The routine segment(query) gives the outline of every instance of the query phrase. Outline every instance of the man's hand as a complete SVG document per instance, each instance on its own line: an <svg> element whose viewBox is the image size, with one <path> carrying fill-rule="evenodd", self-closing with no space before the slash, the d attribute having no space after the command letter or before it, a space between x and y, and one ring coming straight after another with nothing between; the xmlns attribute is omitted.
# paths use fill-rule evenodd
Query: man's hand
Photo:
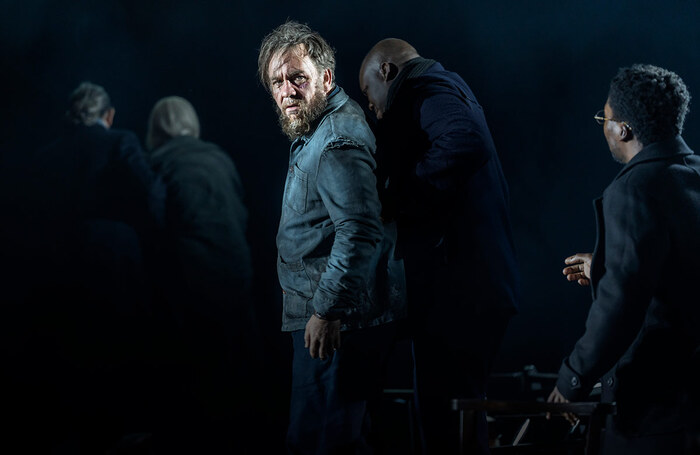
<svg viewBox="0 0 700 455"><path fill-rule="evenodd" d="M565 259L565 263L568 266L563 269L563 273L566 277L568 281L577 281L579 285L584 286L590 285L590 272L592 257L592 253L577 253Z"/></svg>
<svg viewBox="0 0 700 455"><path fill-rule="evenodd" d="M547 401L549 403L569 403L569 400L564 397L559 391L556 385L553 390L550 394ZM573 426L577 424L579 420L575 414L569 413L562 413L563 417ZM548 412L546 415L546 419L550 419L552 414Z"/></svg>
<svg viewBox="0 0 700 455"><path fill-rule="evenodd" d="M305 343L305 348L309 348L309 352L312 358L318 358L324 359L328 356L335 350L340 347L340 320L326 320L320 318L313 314L306 325L304 337Z"/></svg>

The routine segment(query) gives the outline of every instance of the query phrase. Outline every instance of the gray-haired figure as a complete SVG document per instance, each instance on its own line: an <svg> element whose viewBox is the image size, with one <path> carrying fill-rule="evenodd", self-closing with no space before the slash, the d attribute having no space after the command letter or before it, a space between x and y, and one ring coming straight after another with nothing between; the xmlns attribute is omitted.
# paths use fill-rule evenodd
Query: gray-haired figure
<svg viewBox="0 0 700 455"><path fill-rule="evenodd" d="M105 88L89 82L83 82L69 95L66 124L59 139L37 152L35 180L27 189L32 192L31 208L34 214L29 230L33 245L26 252L34 277L29 317L42 321L40 332L29 335L52 341L26 357L33 359L29 376L40 381L29 393L22 406L28 409L40 408L49 427L36 429L47 443L73 437L86 453L105 453L115 439L142 424L146 373L143 368L150 339L147 324L150 291L146 288L149 259L146 248L162 221L165 190L151 169L135 133L113 128L115 110ZM36 447L28 452L51 453L52 449Z"/></svg>
<svg viewBox="0 0 700 455"><path fill-rule="evenodd" d="M154 438L166 453L239 453L245 453L245 442L251 433L240 417L245 414L244 422L251 422L250 411L244 404L252 400L250 374L254 346L249 346L255 333L249 296L252 267L246 236L247 211L242 201L242 183L232 159L216 145L199 139L200 128L198 116L190 103L181 97L171 96L157 101L150 115L146 141L153 170L162 177L167 187L165 232L160 249L162 263L158 280L163 299L161 313L165 331L171 337L161 353L177 371L164 369L163 432L156 431Z"/></svg>
<svg viewBox="0 0 700 455"><path fill-rule="evenodd" d="M195 138L199 138L200 130L200 126L198 117L192 105L186 99L176 96L169 96L158 101L152 110L149 119L149 127L146 140L146 144L149 150L154 149L162 145L169 140L181 136L190 136Z"/></svg>
<svg viewBox="0 0 700 455"><path fill-rule="evenodd" d="M65 113L67 118L72 124L89 126L98 123L107 128L111 127L114 120L115 110L111 103L109 96L103 87L89 82L83 82L71 93L69 110Z"/></svg>

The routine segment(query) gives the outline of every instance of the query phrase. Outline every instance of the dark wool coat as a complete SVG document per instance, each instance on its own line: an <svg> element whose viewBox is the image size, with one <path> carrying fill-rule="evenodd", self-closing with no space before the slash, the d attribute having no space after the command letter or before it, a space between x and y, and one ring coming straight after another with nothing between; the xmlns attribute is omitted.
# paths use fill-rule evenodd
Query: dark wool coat
<svg viewBox="0 0 700 455"><path fill-rule="evenodd" d="M648 145L629 161L595 204L598 234L591 270L593 301L588 317L585 332L561 367L557 386L563 395L570 400L584 400L597 380L602 378L603 400L617 402L616 429L626 435L650 435L682 429L689 405L696 420L698 409L688 392L697 390L700 331L700 299L696 288L700 269L700 158L691 151L680 137Z"/></svg>
<svg viewBox="0 0 700 455"><path fill-rule="evenodd" d="M463 321L477 314L508 315L515 313L519 282L508 209L508 188L483 111L471 90L459 75L445 70L440 64L417 58L403 70L392 86L386 113L377 126L380 186L384 218L396 220L398 228L398 250L405 262L407 283L418 291L409 296L409 316L428 330L457 341L464 335Z"/></svg>
<svg viewBox="0 0 700 455"><path fill-rule="evenodd" d="M155 439L163 441L166 453L216 452L235 442L242 451L252 436L256 420L252 405L259 397L253 377L258 374L256 363L261 342L254 317L250 293L252 270L250 251L246 238L247 210L243 203L243 189L239 175L231 158L216 145L193 137L174 137L150 153L151 166L165 182L167 192L164 233L158 242L159 268L157 280L159 290L155 312L159 322L160 341L156 345L160 368Z"/></svg>
<svg viewBox="0 0 700 455"><path fill-rule="evenodd" d="M195 315L224 324L232 324L237 319L246 319L250 310L248 296L252 271L250 253L246 237L247 210L243 204L243 192L240 178L234 164L227 154L215 145L193 137L181 136L170 140L152 152L150 158L153 168L165 182L167 189L165 233L160 243L166 282L168 300L179 303L174 317L181 322Z"/></svg>
<svg viewBox="0 0 700 455"><path fill-rule="evenodd" d="M105 128L100 123L89 126L70 124L58 140L36 153L34 178L28 188L31 211L28 228L34 241L28 248L36 258L34 270L37 274L38 292L47 292L51 299L68 299L68 303L60 308L61 318L84 331L95 331L95 337L103 339L128 337L124 329L124 321L135 324L143 320L145 308L141 308L148 300L144 259L149 244L162 222L164 208L165 188L152 172L135 135L131 132ZM95 340L83 340L86 346Z"/></svg>
<svg viewBox="0 0 700 455"><path fill-rule="evenodd" d="M127 425L143 423L148 375L144 363L150 361L150 292L148 288L148 247L162 220L165 190L151 171L135 134L97 125L69 125L59 139L35 154L32 171L23 189L25 230L22 243L28 288L15 324L20 325L25 342L18 350L14 364L7 369L18 378L17 401L29 409L42 409L46 416L36 421L36 429L43 436L32 442L51 444L73 431L85 446L111 443L97 428L108 428L116 434L127 431ZM51 452L37 447L36 452ZM107 450L94 446L95 452Z"/></svg>

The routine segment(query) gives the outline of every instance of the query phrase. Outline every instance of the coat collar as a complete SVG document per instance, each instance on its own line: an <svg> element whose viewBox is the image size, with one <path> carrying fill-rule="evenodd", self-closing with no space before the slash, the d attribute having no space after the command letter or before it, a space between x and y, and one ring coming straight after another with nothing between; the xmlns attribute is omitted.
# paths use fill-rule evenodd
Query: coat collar
<svg viewBox="0 0 700 455"><path fill-rule="evenodd" d="M688 146L680 135L669 139L653 143L646 146L624 166L615 178L615 181L632 168L638 164L651 161L666 159L677 156L691 155L693 152Z"/></svg>
<svg viewBox="0 0 700 455"><path fill-rule="evenodd" d="M385 110L389 111L398 92L405 81L409 79L421 76L424 73L437 62L431 59L426 59L421 57L417 57L408 61L398 75L388 90Z"/></svg>
<svg viewBox="0 0 700 455"><path fill-rule="evenodd" d="M290 148L293 151L300 142L305 144L309 141L319 126L327 116L327 115L336 110L346 102L349 98L349 97L340 86L336 86L327 97L327 103L326 107L316 120L314 122L309 132L305 135L300 136L293 141Z"/></svg>

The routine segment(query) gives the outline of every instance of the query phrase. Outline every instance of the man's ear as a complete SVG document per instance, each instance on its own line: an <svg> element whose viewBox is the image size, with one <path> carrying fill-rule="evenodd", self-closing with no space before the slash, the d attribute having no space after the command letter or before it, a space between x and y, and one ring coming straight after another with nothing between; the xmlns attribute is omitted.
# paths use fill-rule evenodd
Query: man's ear
<svg viewBox="0 0 700 455"><path fill-rule="evenodd" d="M380 71L383 82L390 82L394 80L397 76L399 72L398 66L393 63L387 62L382 62L380 66Z"/></svg>
<svg viewBox="0 0 700 455"><path fill-rule="evenodd" d="M108 128L112 126L114 120L115 110L114 108L109 108L102 117L102 119L106 124Z"/></svg>
<svg viewBox="0 0 700 455"><path fill-rule="evenodd" d="M630 126L625 123L620 123L620 130L618 134L621 141L623 142L627 142L631 141L634 137L634 135Z"/></svg>
<svg viewBox="0 0 700 455"><path fill-rule="evenodd" d="M333 87L333 75L332 71L328 68L326 68L323 72L323 85L325 93L327 96L329 94Z"/></svg>

